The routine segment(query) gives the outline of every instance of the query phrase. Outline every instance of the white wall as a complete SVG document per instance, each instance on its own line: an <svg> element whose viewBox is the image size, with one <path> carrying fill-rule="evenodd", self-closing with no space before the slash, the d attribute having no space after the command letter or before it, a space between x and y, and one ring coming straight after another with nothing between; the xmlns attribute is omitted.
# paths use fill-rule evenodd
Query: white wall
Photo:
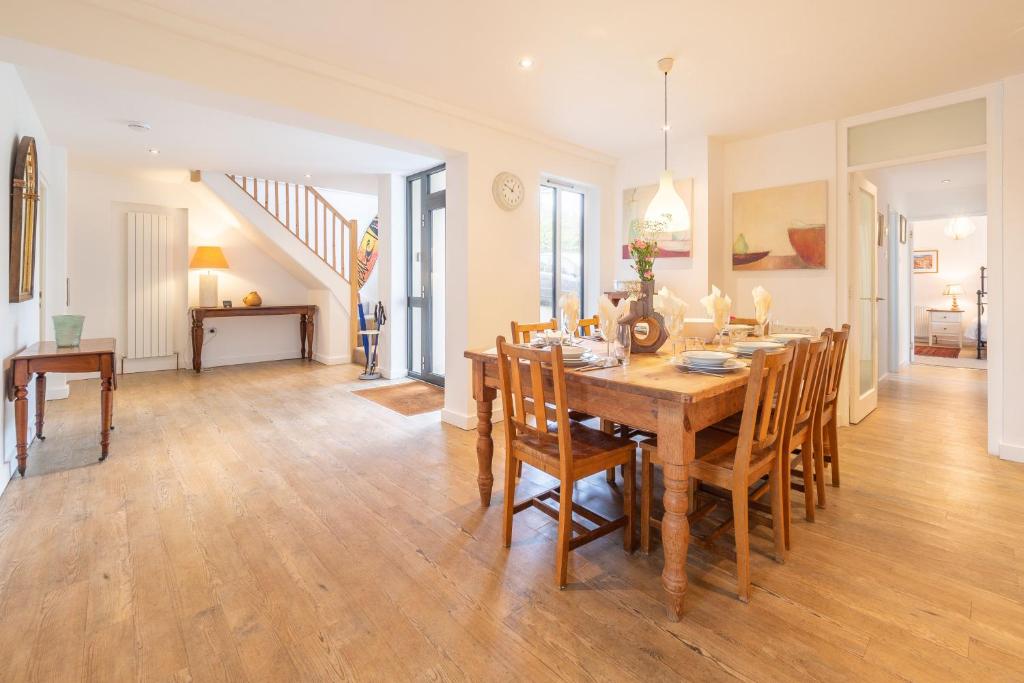
<svg viewBox="0 0 1024 683"><path fill-rule="evenodd" d="M219 299L231 299L237 306L250 290L259 290L265 305L308 303L311 291L244 236L233 213L203 184L189 182L187 172L154 176L119 175L78 165L72 160L69 175L69 272L72 288L72 311L86 316L85 332L90 336L116 336L119 348L124 349L125 301L125 212L138 204L176 217L182 231L187 227L187 243L177 243L176 264L183 274L193 247L201 245L221 246L231 268L219 272ZM207 335L202 359L206 367L229 364L300 357L298 325L294 316L214 319L206 323L217 330L216 335ZM198 272L188 272L188 284L181 282L183 294L176 317L175 339L183 367L189 367L191 352L188 333L187 306L198 304ZM154 369L150 366L136 365L135 369Z"/></svg>
<svg viewBox="0 0 1024 683"><path fill-rule="evenodd" d="M0 280L4 289L3 302L0 306L0 358L6 359L40 339L41 327L45 329L44 338L52 339L53 330L48 317L63 312L63 270L66 251L66 155L63 149L51 145L13 65L0 63L0 141L5 156L0 168L0 187L4 188L5 197L0 203L0 222L6 235L10 225L10 192L14 157L20 136L32 136L36 140L41 178L45 181L47 193L41 212L45 217L44 235L36 244L37 261L34 299L19 303L7 303L9 274L9 241L6 236L0 240ZM4 397L0 420L2 428L2 470L0 474L0 491L5 487L10 475L16 470L16 441L13 404ZM66 395L63 377L55 374L48 376L48 394L55 397ZM29 414L33 416L36 399L34 385L29 386ZM46 299L46 311L40 311L40 291L44 287L50 294ZM29 440L34 436L34 420L29 418ZM46 265L39 264L39 257L45 254Z"/></svg>
<svg viewBox="0 0 1024 683"><path fill-rule="evenodd" d="M980 285L979 268L987 264L987 219L984 215L971 218L976 227L976 233L962 240L955 240L945 235L944 231L950 219L942 219L912 222L913 249L918 250L938 249L939 253L939 272L934 274L914 274L912 279L913 305L945 309L950 307L952 298L941 295L945 285L951 283L961 283L966 293L958 298L960 307L964 310L963 321L965 331L976 329L976 291Z"/></svg>

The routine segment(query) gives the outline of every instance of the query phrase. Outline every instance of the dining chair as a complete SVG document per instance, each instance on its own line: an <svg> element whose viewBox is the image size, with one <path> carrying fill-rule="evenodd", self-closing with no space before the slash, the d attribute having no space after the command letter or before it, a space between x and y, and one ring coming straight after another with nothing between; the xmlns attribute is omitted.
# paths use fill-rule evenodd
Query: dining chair
<svg viewBox="0 0 1024 683"><path fill-rule="evenodd" d="M830 333L830 342L827 354L827 375L824 382L822 407L818 414L818 425L814 427L815 449L822 454L822 462L830 466L832 486L839 487L840 483L839 454L837 427L838 409L837 404L848 342L851 328L849 324L843 324L840 331L825 330Z"/></svg>
<svg viewBox="0 0 1024 683"><path fill-rule="evenodd" d="M620 528L624 529L624 550L633 552L635 467L635 443L569 420L562 350L558 345L548 350L511 345L499 336L497 341L499 384L506 415L504 421L506 461L504 512L504 546L510 548L514 514L533 507L556 519L558 523L556 551L556 578L560 588L567 586L568 552ZM612 521L573 501L574 483L579 480L620 464L624 466L627 474L623 491L624 514ZM511 475L520 460L560 480L558 486L515 503L516 477ZM550 402L555 406L556 420L549 423L544 406ZM573 512L596 526L589 528L573 518ZM527 411L527 396L533 399L532 416ZM550 364L550 382L545 381L545 364ZM550 499L559 504L558 510L547 504Z"/></svg>
<svg viewBox="0 0 1024 683"><path fill-rule="evenodd" d="M750 581L749 513L751 500L757 501L767 492L769 496L776 561L783 562L785 558L782 465L781 451L786 419L795 346L788 344L785 348L769 352L762 350L754 353L747 383L739 432L735 435L709 428L697 433L697 456L690 468L691 486L704 484L727 493L731 501L732 516L702 538L694 537L695 541L712 550L714 541L731 527L735 536L738 594L741 601L749 601ZM661 528L651 517L653 469L650 465L657 454L657 438L640 443L644 465L641 492L641 533L643 550L649 551L650 528ZM706 517L719 505L715 499L689 512L691 524ZM766 474L768 479L767 487L759 482Z"/></svg>
<svg viewBox="0 0 1024 683"><path fill-rule="evenodd" d="M786 548L790 549L791 490L803 491L805 503L805 518L812 523L815 519L815 496L817 492L817 505L824 507L824 465L822 452L814 447L814 437L816 422L820 414L827 367L827 351L831 335L827 330L820 338L790 342L795 349L788 407L781 451L784 460L782 468L784 500L783 507ZM800 475L802 481L798 484L792 481L792 474ZM798 463L801 469L793 469Z"/></svg>
<svg viewBox="0 0 1024 683"><path fill-rule="evenodd" d="M553 318L546 322L528 323L519 323L515 321L511 321L511 335L513 344L529 344L533 333L550 330L553 331L558 329L558 322Z"/></svg>
<svg viewBox="0 0 1024 683"><path fill-rule="evenodd" d="M600 326L600 322L599 315L596 314L590 318L581 319L579 323L579 334L586 337L593 336L596 330L598 330Z"/></svg>

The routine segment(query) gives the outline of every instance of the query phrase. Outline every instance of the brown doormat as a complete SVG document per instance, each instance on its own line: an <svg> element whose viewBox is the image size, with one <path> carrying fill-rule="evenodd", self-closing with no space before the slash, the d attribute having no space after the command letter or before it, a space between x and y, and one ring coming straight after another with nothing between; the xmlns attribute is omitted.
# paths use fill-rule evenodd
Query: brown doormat
<svg viewBox="0 0 1024 683"><path fill-rule="evenodd" d="M399 384L356 391L352 392L402 415L409 416L441 410L444 403L444 389L418 380Z"/></svg>
<svg viewBox="0 0 1024 683"><path fill-rule="evenodd" d="M960 348L952 347L929 346L923 345L915 345L914 355L949 358L958 358L961 350Z"/></svg>

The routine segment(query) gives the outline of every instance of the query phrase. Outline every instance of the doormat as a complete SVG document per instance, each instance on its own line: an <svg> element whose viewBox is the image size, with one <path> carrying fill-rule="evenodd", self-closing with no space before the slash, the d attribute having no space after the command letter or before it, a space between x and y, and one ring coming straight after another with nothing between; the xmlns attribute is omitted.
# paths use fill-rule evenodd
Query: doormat
<svg viewBox="0 0 1024 683"><path fill-rule="evenodd" d="M952 347L929 346L923 345L915 345L915 355L922 356L940 357L947 358L958 358L961 350L960 348Z"/></svg>
<svg viewBox="0 0 1024 683"><path fill-rule="evenodd" d="M354 391L353 393L402 415L409 416L441 410L444 404L444 389L421 381L412 381L400 384Z"/></svg>

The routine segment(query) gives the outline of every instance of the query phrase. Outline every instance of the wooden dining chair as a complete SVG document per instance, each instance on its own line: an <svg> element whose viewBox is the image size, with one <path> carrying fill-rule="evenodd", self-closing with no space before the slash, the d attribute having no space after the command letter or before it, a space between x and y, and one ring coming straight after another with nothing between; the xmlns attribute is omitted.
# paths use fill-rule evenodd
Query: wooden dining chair
<svg viewBox="0 0 1024 683"><path fill-rule="evenodd" d="M511 321L511 336L513 344L530 344L533 333L544 331L553 331L558 329L558 322L553 318L546 322L528 323L519 323L515 321Z"/></svg>
<svg viewBox="0 0 1024 683"><path fill-rule="evenodd" d="M781 451L784 455L782 475L784 480L784 524L786 548L790 549L791 490L803 491L805 503L805 519L813 523L817 495L817 504L824 508L824 466L822 452L814 447L814 432L817 419L820 415L827 365L827 351L831 334L827 332L820 337L810 340L804 339L790 343L795 349L788 407ZM799 475L802 481L798 484L792 481L792 474ZM794 469L798 463L801 469Z"/></svg>
<svg viewBox="0 0 1024 683"><path fill-rule="evenodd" d="M830 467L832 486L840 487L839 451L837 427L838 399L846 352L851 328L849 324L844 324L839 331L826 330L830 335L830 342L827 354L827 372L823 390L822 407L818 414L818 425L814 427L815 447L816 451L822 454L822 461Z"/></svg>
<svg viewBox="0 0 1024 683"><path fill-rule="evenodd" d="M504 545L510 548L514 513L533 507L558 520L556 560L556 577L559 587L564 588L567 582L568 556L570 551L620 528L624 529L624 550L633 552L634 511L635 443L569 420L562 350L558 345L548 350L526 348L506 343L504 337L497 337L499 383L505 415L506 475L504 509ZM573 501L574 482L620 464L625 466L627 474L623 492L624 514L617 519L609 520ZM514 501L516 477L511 474L520 460L559 479L558 486L519 502ZM544 406L552 401L557 415L553 424L548 421ZM589 528L573 518L573 512L596 526ZM527 396L533 400L532 414L527 411ZM558 510L547 504L550 499L560 504ZM545 372L543 364L550 364L550 373Z"/></svg>
<svg viewBox="0 0 1024 683"><path fill-rule="evenodd" d="M697 433L697 456L690 468L691 485L702 484L727 492L732 504L732 517L703 538L695 537L695 541L711 549L716 538L733 527L736 549L738 596L744 602L749 600L750 586L749 515L751 499L755 501L768 492L776 561L783 562L785 558L782 464L781 451L789 401L789 391L795 347L789 346L775 351L756 351L753 357L747 384L739 434L708 428ZM641 535L649 543L651 527L661 528L651 517L653 467L647 467L657 455L657 438L640 443L644 465L641 493ZM689 513L691 524L707 516L719 504L714 500ZM767 487L759 483L767 475Z"/></svg>
<svg viewBox="0 0 1024 683"><path fill-rule="evenodd" d="M593 317L581 319L579 323L579 334L586 337L593 336L596 330L599 330L600 326L600 321L599 317L596 313Z"/></svg>

